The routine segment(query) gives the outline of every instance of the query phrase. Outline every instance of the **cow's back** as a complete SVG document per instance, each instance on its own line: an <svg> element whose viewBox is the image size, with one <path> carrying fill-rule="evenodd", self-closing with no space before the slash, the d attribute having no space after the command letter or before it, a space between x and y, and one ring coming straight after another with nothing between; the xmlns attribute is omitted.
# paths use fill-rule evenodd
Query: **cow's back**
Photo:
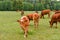
<svg viewBox="0 0 60 40"><path fill-rule="evenodd" d="M59 11L55 11L55 14L60 13L60 9Z"/></svg>
<svg viewBox="0 0 60 40"><path fill-rule="evenodd" d="M49 10L44 10L40 13L45 14L47 14L51 11Z"/></svg>
<svg viewBox="0 0 60 40"><path fill-rule="evenodd" d="M53 13L52 18L51 20L56 21L60 20L60 14L54 14Z"/></svg>
<svg viewBox="0 0 60 40"><path fill-rule="evenodd" d="M33 20L33 14L28 14L27 16L29 20Z"/></svg>

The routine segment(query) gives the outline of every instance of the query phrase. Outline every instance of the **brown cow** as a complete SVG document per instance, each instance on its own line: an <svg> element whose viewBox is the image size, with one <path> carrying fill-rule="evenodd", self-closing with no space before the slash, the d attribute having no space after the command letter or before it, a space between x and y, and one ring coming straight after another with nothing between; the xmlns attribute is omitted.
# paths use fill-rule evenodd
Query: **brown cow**
<svg viewBox="0 0 60 40"><path fill-rule="evenodd" d="M48 9L46 10L42 10L41 13L41 19L43 17L44 19L44 15L47 15L48 14L49 19L50 17L50 10Z"/></svg>
<svg viewBox="0 0 60 40"><path fill-rule="evenodd" d="M20 20L17 20L17 22L19 22L22 29L23 29L24 33L24 37L27 37L28 29L29 24L29 20L27 16L22 16Z"/></svg>
<svg viewBox="0 0 60 40"><path fill-rule="evenodd" d="M35 29L38 27L39 23L39 21L40 15L36 13L34 13L33 16L33 18Z"/></svg>
<svg viewBox="0 0 60 40"><path fill-rule="evenodd" d="M38 26L39 18L40 17L38 13L36 12L33 14L28 14L27 16L29 19L29 21L32 20L34 21L35 30Z"/></svg>
<svg viewBox="0 0 60 40"><path fill-rule="evenodd" d="M56 29L57 27L57 22L60 22L60 13L55 13L57 14L53 14L53 15L50 22L50 27L52 27L55 22L56 24Z"/></svg>
<svg viewBox="0 0 60 40"><path fill-rule="evenodd" d="M16 11L17 12L19 12L18 8Z"/></svg>
<svg viewBox="0 0 60 40"><path fill-rule="evenodd" d="M59 13L60 13L60 10L54 12L56 13L54 14Z"/></svg>

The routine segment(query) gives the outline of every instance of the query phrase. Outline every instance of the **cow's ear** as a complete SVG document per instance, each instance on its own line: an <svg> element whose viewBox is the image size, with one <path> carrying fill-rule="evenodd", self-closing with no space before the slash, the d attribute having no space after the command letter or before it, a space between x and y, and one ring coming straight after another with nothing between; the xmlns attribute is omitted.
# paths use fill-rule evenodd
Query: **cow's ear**
<svg viewBox="0 0 60 40"><path fill-rule="evenodd" d="M16 21L19 22L19 20Z"/></svg>

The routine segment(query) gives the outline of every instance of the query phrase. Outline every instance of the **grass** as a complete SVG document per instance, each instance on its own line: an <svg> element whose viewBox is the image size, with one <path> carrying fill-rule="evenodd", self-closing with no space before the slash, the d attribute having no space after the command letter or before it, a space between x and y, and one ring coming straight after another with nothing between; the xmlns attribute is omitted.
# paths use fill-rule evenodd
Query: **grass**
<svg viewBox="0 0 60 40"><path fill-rule="evenodd" d="M25 39L23 36L23 32L21 28L20 27L19 22L18 24L17 19L20 19L21 16L19 12L11 11L0 11L0 40L60 40L60 24L58 22L58 28L56 29L54 24L53 28L48 27L51 26L49 24L49 20L51 19L47 18L47 15L45 15L45 19L40 19L39 24L39 28L36 30L34 30L33 21L30 22L29 30L28 37ZM29 13L34 13L31 11L27 11L26 10L25 15ZM51 17L53 13L54 12L51 12ZM39 11L39 13L40 13L40 12Z"/></svg>

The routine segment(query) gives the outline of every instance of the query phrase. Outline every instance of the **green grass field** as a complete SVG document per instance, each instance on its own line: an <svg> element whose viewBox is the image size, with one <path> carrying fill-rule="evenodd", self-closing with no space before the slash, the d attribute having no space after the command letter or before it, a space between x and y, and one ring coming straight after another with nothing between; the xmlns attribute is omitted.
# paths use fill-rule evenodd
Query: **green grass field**
<svg viewBox="0 0 60 40"><path fill-rule="evenodd" d="M11 11L0 11L0 40L60 40L60 24L58 22L58 28L56 29L54 24L53 28L48 27L51 25L49 25L49 21L50 19L46 16L48 15L45 15L45 19L40 19L39 24L39 28L36 30L34 30L34 26L32 25L34 25L32 20L30 23L28 37L25 39L23 36L23 32L21 28L20 27L19 22L18 24L17 19L20 19L21 16L19 12ZM25 15L29 13L34 13L31 11L27 11L26 10ZM51 12L51 17L53 13L54 12ZM40 12L39 11L39 13L40 13Z"/></svg>

